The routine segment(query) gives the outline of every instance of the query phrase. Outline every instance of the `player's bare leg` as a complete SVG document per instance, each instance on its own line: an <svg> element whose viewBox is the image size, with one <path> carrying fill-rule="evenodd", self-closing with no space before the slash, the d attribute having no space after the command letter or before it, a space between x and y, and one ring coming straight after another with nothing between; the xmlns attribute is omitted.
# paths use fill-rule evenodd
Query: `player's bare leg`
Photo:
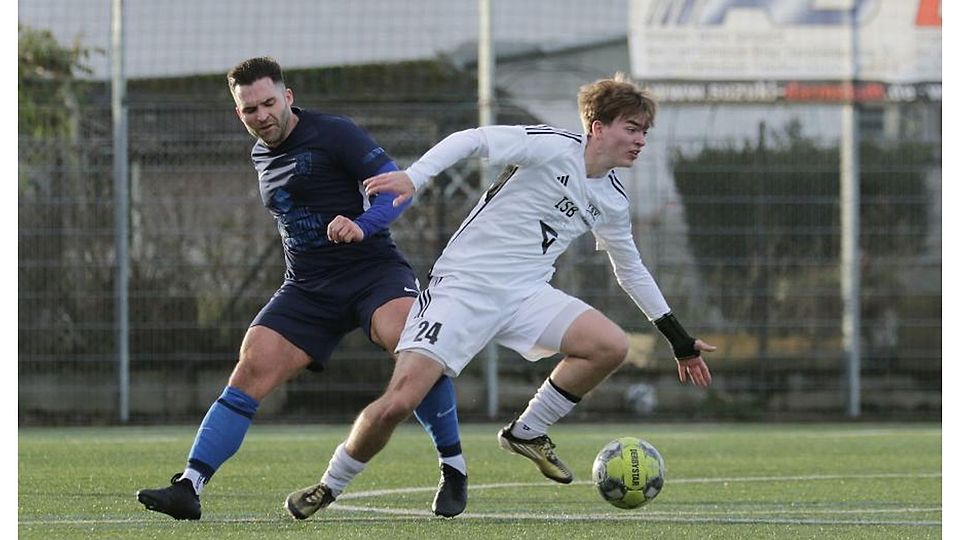
<svg viewBox="0 0 960 540"><path fill-rule="evenodd" d="M629 341L624 331L599 311L591 309L580 315L570 326L564 336L560 349L566 356L553 370L550 377L557 386L570 393L581 397L597 386L619 367L626 358L629 348Z"/></svg>
<svg viewBox="0 0 960 540"><path fill-rule="evenodd" d="M555 453L555 445L546 433L550 426L571 411L582 396L599 384L622 364L628 350L628 341L622 329L598 311L590 309L576 318L564 335L560 350L567 355L556 367L531 400L526 409L517 419L506 426L497 434L500 447L532 460L544 476L559 483L570 483L573 479L572 472Z"/></svg>
<svg viewBox="0 0 960 540"><path fill-rule="evenodd" d="M285 506L292 516L298 519L304 519L333 502L353 478L362 471L370 460L385 447L397 425L407 419L440 377L443 371L440 364L429 358L411 351L404 351L399 354L391 380L383 395L365 408L356 419L346 441L337 448L320 483L290 493L286 499Z"/></svg>
<svg viewBox="0 0 960 540"><path fill-rule="evenodd" d="M147 509L166 514L178 520L195 520L201 517L200 493L214 471L238 449L260 401L276 388L294 376L310 363L309 356L272 329L262 326L255 326L248 329L241 347L239 360L230 377L226 390L211 407L199 429L187 468L171 478L171 485L162 488L138 490L137 498Z"/></svg>
<svg viewBox="0 0 960 540"><path fill-rule="evenodd" d="M262 400L274 390L298 374L310 364L311 359L307 354L274 330L265 326L252 326L247 332L241 345L240 360L230 376L228 385L237 387L255 399Z"/></svg>
<svg viewBox="0 0 960 540"><path fill-rule="evenodd" d="M438 362L421 354L410 351L404 351L399 354L393 375L383 395L363 410L356 421L345 443L346 451L358 461L369 462L388 442L395 427L408 418L439 377L443 374L443 368Z"/></svg>
<svg viewBox="0 0 960 540"><path fill-rule="evenodd" d="M439 457L440 479L431 507L437 516L452 517L464 512L467 502L467 466L460 447L459 430L459 420L457 416L455 393L449 380L439 380L436 385L447 387L434 388L420 404L415 411L416 418L432 437L437 447ZM414 297L400 297L386 303L376 310L371 321L371 339L388 351L395 351L408 314L414 301Z"/></svg>

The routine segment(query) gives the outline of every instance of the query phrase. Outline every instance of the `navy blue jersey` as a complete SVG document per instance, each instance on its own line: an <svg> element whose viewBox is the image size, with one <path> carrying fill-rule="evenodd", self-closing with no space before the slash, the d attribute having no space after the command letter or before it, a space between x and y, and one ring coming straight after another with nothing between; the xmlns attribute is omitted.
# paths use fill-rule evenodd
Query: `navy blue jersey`
<svg viewBox="0 0 960 540"><path fill-rule="evenodd" d="M285 278L306 287L321 286L341 272L354 271L357 266L397 260L402 258L386 227L367 235L362 242L335 244L328 241L326 231L328 223L339 214L354 220L370 207L371 201L365 194L361 182L392 162L390 156L366 133L348 118L303 110L294 106L293 111L300 119L285 141L277 148L270 148L258 140L250 155L259 174L259 184L262 202L275 218L282 239L287 268Z"/></svg>

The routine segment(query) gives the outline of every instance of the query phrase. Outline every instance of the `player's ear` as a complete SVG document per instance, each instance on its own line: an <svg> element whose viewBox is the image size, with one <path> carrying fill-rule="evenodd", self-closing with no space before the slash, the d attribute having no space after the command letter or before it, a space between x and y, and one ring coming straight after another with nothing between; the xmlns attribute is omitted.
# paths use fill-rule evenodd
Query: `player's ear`
<svg viewBox="0 0 960 540"><path fill-rule="evenodd" d="M288 106L293 104L294 102L294 95L292 89L288 88L285 88L284 95Z"/></svg>
<svg viewBox="0 0 960 540"><path fill-rule="evenodd" d="M591 123L590 132L591 135L599 135L603 128L604 128L604 124L599 120L595 120Z"/></svg>

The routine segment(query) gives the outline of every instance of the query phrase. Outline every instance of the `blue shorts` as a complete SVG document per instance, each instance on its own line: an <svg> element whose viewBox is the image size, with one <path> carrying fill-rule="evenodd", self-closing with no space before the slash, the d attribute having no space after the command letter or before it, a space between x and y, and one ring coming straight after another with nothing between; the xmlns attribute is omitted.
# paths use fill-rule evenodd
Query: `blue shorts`
<svg viewBox="0 0 960 540"><path fill-rule="evenodd" d="M315 371L322 371L333 350L344 336L359 326L370 339L370 327L373 314L379 307L394 299L402 297L416 297L419 291L418 281L411 267L402 261L398 261L346 272L340 278L318 287L305 288L292 281L286 281L255 317L250 326L265 326L279 333L296 346L307 353L313 359L308 369Z"/></svg>

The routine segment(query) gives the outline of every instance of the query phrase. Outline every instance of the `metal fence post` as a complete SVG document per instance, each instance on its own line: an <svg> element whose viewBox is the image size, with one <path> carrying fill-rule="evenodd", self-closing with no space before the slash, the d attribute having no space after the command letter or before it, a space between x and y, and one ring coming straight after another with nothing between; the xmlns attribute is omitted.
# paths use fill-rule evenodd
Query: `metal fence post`
<svg viewBox="0 0 960 540"><path fill-rule="evenodd" d="M478 72L478 98L479 122L481 126L495 124L496 115L495 72L495 51L492 33L492 0L479 0L479 21L478 58L477 68ZM498 356L496 344L490 343L486 349L485 379L487 398L487 417L496 418L499 406L498 369ZM489 170L486 163L481 162L480 169L480 178L482 183L487 183L489 174Z"/></svg>
<svg viewBox="0 0 960 540"><path fill-rule="evenodd" d="M129 297L129 223L128 148L128 134L125 73L124 68L124 17L123 0L112 0L112 94L111 99L113 130L113 161L115 264L115 337L117 360L119 403L119 420L125 424L129 419Z"/></svg>
<svg viewBox="0 0 960 540"><path fill-rule="evenodd" d="M840 180L841 184L841 284L843 299L843 312L842 333L847 365L848 398L847 413L850 417L860 417L860 381L861 347L860 338L860 253L859 249L860 235L860 194L859 139L856 88L858 76L858 11L856 5L850 9L850 62L849 96L842 108L841 125Z"/></svg>

